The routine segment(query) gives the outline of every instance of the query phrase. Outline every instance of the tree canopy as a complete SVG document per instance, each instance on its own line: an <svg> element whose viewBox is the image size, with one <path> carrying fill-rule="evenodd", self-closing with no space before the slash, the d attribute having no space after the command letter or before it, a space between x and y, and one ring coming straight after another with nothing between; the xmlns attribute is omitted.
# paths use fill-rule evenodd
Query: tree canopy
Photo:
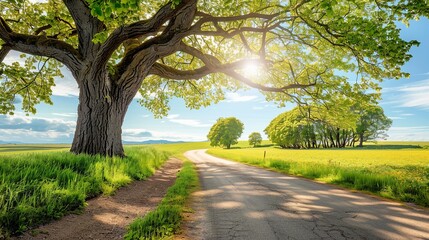
<svg viewBox="0 0 429 240"><path fill-rule="evenodd" d="M253 147L257 147L256 146L261 144L262 142L262 137L260 133L258 132L252 132L249 136L249 145L253 145Z"/></svg>
<svg viewBox="0 0 429 240"><path fill-rule="evenodd" d="M40 1L18 0L2 0L0 4L0 113L14 113L17 99L21 100L23 110L28 113L35 113L37 104L41 102L52 103L50 98L56 77L61 76L61 66L67 67L79 86L80 96L77 125L72 151L76 153L123 155L121 140L121 127L128 106L138 91L143 97L138 102L158 116L166 115L169 109L168 101L173 97L183 98L188 108L199 108L224 99L224 91L250 87L261 90L268 100L284 105L287 101L304 102L320 99L335 100L331 93L341 90L347 91L348 86L365 91L372 89L378 90L377 82L385 78L400 78L408 75L400 70L402 65L410 59L409 49L419 43L401 39L398 24L428 13L428 6L425 0L352 0L334 0L312 1L305 0L275 1L245 0L240 1L220 0L175 0L171 1L109 0L46 0ZM21 60L8 63L3 60L12 51L21 52ZM262 71L258 76L249 75L245 70L250 65ZM356 80L351 85L343 73L356 73Z"/></svg>
<svg viewBox="0 0 429 240"><path fill-rule="evenodd" d="M211 128L207 136L210 142L210 146L223 146L229 149L233 145L238 143L238 139L241 135L243 131L244 127L243 123L235 117L230 117L228 118L219 118L215 124Z"/></svg>
<svg viewBox="0 0 429 240"><path fill-rule="evenodd" d="M354 102L347 112L335 112L335 110L330 108L310 106L302 107L296 107L289 111L280 114L270 122L265 131L271 141L277 144L283 148L320 148L318 147L330 148L335 147L340 148L348 146L354 146L355 142L359 142L360 147L364 141L373 140L385 136L385 132L391 127L392 120L385 116L382 108L376 104L361 102ZM336 116L334 122L328 115ZM343 105L339 101L337 105Z"/></svg>
<svg viewBox="0 0 429 240"><path fill-rule="evenodd" d="M362 147L364 142L370 140L374 140L378 138L382 138L387 137L386 132L390 127L393 121L387 117L384 113L383 109L379 106L370 106L364 109L361 109L360 113L360 117L357 123L356 129L356 133L359 138L359 146Z"/></svg>

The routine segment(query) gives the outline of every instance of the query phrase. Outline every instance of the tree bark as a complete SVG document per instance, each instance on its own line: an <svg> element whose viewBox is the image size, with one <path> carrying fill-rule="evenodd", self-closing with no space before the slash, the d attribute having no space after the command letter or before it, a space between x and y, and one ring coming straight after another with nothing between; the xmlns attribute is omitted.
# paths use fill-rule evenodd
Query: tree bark
<svg viewBox="0 0 429 240"><path fill-rule="evenodd" d="M110 80L106 73L102 73L98 72L96 77L88 77L82 80L79 85L80 91L79 97L78 116L76 129L71 149L71 152L78 154L83 153L93 155L98 154L108 156L125 156L121 138L123 121L132 97L125 97L130 95L134 96L136 92L125 92L118 86L111 84Z"/></svg>
<svg viewBox="0 0 429 240"><path fill-rule="evenodd" d="M365 134L361 133L359 135L359 143L358 147L363 147L364 135Z"/></svg>

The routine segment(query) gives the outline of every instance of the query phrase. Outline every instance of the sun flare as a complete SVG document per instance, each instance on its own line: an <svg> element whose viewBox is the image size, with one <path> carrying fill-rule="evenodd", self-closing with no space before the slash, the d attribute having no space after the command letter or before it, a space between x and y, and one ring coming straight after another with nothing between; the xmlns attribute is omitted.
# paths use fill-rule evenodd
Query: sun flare
<svg viewBox="0 0 429 240"><path fill-rule="evenodd" d="M261 68L257 63L253 62L249 62L248 64L247 62L243 69L243 73L246 77L253 78L257 77L261 72Z"/></svg>

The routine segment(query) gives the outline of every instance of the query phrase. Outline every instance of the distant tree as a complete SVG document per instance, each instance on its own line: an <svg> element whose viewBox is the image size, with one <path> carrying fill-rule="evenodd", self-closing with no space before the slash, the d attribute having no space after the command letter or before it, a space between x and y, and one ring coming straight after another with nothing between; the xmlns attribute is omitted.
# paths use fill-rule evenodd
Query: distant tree
<svg viewBox="0 0 429 240"><path fill-rule="evenodd" d="M257 147L256 146L261 144L262 142L262 137L260 133L258 132L254 132L249 135L249 145L253 145L253 147Z"/></svg>
<svg viewBox="0 0 429 240"><path fill-rule="evenodd" d="M283 148L301 148L300 141L301 143L300 129L302 126L300 123L303 117L298 107L290 111L282 113L272 120L269 124L264 131L272 142L277 144Z"/></svg>
<svg viewBox="0 0 429 240"><path fill-rule="evenodd" d="M238 144L237 140L241 135L243 131L244 127L243 123L235 117L231 117L227 118L219 118L216 123L212 126L208 135L207 136L210 141L210 146L223 146L230 150L231 145Z"/></svg>
<svg viewBox="0 0 429 240"><path fill-rule="evenodd" d="M386 132L390 127L393 121L386 116L385 115L383 109L379 106L371 106L361 111L361 116L357 124L356 128L356 132L358 136L359 142L358 147L362 147L364 141L373 140L377 138L386 137Z"/></svg>

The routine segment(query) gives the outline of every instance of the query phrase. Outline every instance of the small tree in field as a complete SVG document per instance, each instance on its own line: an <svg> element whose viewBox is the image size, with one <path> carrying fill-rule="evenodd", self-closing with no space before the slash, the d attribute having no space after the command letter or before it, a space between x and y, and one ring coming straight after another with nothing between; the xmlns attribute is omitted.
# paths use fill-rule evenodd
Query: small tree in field
<svg viewBox="0 0 429 240"><path fill-rule="evenodd" d="M377 138L383 137L387 136L386 132L390 127L393 121L387 117L384 113L383 109L380 106L374 105L368 107L360 112L361 115L356 127L356 132L359 139L359 143L358 147L363 147L363 141L373 140Z"/></svg>
<svg viewBox="0 0 429 240"><path fill-rule="evenodd" d="M254 132L249 135L249 145L253 145L253 147L257 147L256 146L261 144L262 142L262 137L260 133L258 132Z"/></svg>
<svg viewBox="0 0 429 240"><path fill-rule="evenodd" d="M209 133L207 137L210 141L210 146L223 146L230 150L231 145L239 143L237 141L243 132L244 126L242 122L236 118L232 117L227 118L219 118L215 124L211 128Z"/></svg>

